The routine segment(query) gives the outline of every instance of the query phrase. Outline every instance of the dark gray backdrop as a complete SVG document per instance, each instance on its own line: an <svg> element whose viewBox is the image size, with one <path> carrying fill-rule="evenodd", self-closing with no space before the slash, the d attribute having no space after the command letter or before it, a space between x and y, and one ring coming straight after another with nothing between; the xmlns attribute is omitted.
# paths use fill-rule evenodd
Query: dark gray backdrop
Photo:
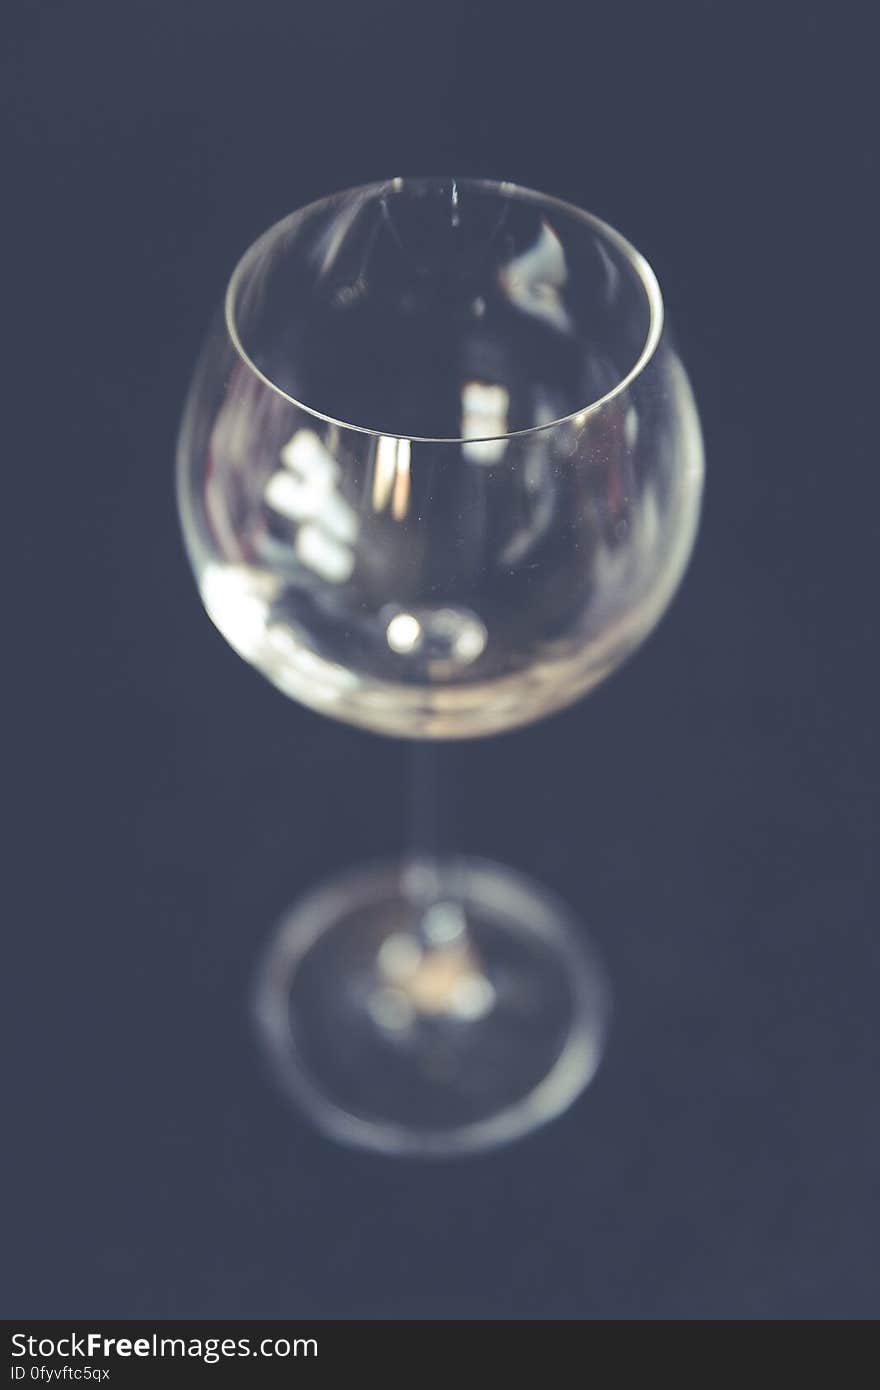
<svg viewBox="0 0 880 1390"><path fill-rule="evenodd" d="M514 3L306 0L83 0L75 6L12 5L0 81L6 111L3 436L10 759L9 899L4 928L13 1060L4 1162L11 1218L6 1313L34 1317L827 1318L877 1312L877 887L872 842L877 476L873 50L862 4ZM275 916L291 898L337 866L395 849L404 833L402 748L325 721L287 702L233 655L202 615L182 553L173 506L172 457L178 412L200 336L240 250L267 224L308 199L367 178L428 171L508 177L583 204L621 227L655 263L701 405L709 454L705 520L688 580L670 613L640 655L584 704L530 731L448 751L459 842L520 866L568 897L602 941L619 1006L608 1058L592 1090L564 1120L522 1145L476 1161L423 1165L351 1155L314 1137L267 1084L245 1012L250 967Z"/></svg>

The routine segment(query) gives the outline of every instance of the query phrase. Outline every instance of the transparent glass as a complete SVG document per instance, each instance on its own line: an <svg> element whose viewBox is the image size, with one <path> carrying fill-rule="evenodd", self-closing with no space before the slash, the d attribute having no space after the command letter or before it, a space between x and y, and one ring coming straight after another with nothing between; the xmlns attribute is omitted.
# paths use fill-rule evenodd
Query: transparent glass
<svg viewBox="0 0 880 1390"><path fill-rule="evenodd" d="M506 183L436 178L396 179L340 193L296 212L261 236L237 266L192 384L179 441L179 500L186 542L206 609L232 646L285 693L317 710L376 732L423 741L477 737L517 727L572 703L616 667L656 624L683 574L697 525L703 462L698 418L685 373L665 330L662 297L650 266L616 230L570 205ZM390 1151L447 1152L483 1146L532 1128L570 1102L596 1070L608 1014L607 992L595 952L559 904L506 869L435 853L427 843L399 863L350 875L292 910L273 940L261 974L259 1009L265 1037L284 1081L323 1127L344 1138Z"/></svg>

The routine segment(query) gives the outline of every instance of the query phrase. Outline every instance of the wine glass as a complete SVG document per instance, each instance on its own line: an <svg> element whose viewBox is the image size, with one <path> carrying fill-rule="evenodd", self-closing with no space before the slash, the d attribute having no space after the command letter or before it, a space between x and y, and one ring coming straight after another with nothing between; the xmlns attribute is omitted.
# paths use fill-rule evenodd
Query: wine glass
<svg viewBox="0 0 880 1390"><path fill-rule="evenodd" d="M683 573L697 526L703 462L699 424L688 381L665 330L661 293L648 263L616 230L572 205L505 182L447 178L395 179L328 196L275 224L247 251L232 275L222 312L203 349L185 410L179 448L179 500L186 543L205 607L233 648L286 694L327 715L424 747L511 729L571 704L618 666L658 621ZM271 940L260 971L257 1004L261 1030L282 1082L324 1131L346 1141L390 1153L445 1154L484 1148L525 1133L562 1111L590 1081L601 1055L610 1010L604 971L588 936L553 896L511 870L421 844L399 861L349 871L293 907Z"/></svg>

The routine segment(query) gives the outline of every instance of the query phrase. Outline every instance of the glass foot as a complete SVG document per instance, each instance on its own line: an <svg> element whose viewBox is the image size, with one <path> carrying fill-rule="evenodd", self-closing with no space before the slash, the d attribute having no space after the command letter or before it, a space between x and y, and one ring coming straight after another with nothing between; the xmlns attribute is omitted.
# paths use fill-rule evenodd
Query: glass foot
<svg viewBox="0 0 880 1390"><path fill-rule="evenodd" d="M605 973L584 932L546 891L502 867L468 858L434 863L414 861L360 868L330 882L296 905L282 921L263 960L258 982L257 1007L259 1026L283 1085L323 1131L347 1143L388 1153L431 1156L483 1150L524 1135L564 1111L592 1079L600 1059L610 1011Z"/></svg>

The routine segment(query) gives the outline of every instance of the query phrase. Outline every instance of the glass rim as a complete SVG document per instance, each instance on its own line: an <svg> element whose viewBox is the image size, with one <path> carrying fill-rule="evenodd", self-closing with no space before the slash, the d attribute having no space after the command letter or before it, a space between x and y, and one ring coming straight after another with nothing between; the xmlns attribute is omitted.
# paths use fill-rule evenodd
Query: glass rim
<svg viewBox="0 0 880 1390"><path fill-rule="evenodd" d="M459 445L526 438L594 415L631 387L652 360L662 335L664 323L664 304L659 282L649 262L627 238L598 216L562 199L506 180L448 176L398 177L356 185L316 199L270 225L252 242L235 265L224 298L224 314L227 333L239 358L252 374L281 398L313 418L341 429L377 439L407 440L411 443ZM645 293L650 314L642 350L633 365L611 389L599 397L556 419L515 431L483 436L422 436L378 429L346 421L320 410L286 392L257 366L242 343L236 320L237 295L246 272L275 238L309 215L343 198L389 191L399 193L405 186L427 188L446 185L487 192L539 205L574 217L611 245L623 256Z"/></svg>

